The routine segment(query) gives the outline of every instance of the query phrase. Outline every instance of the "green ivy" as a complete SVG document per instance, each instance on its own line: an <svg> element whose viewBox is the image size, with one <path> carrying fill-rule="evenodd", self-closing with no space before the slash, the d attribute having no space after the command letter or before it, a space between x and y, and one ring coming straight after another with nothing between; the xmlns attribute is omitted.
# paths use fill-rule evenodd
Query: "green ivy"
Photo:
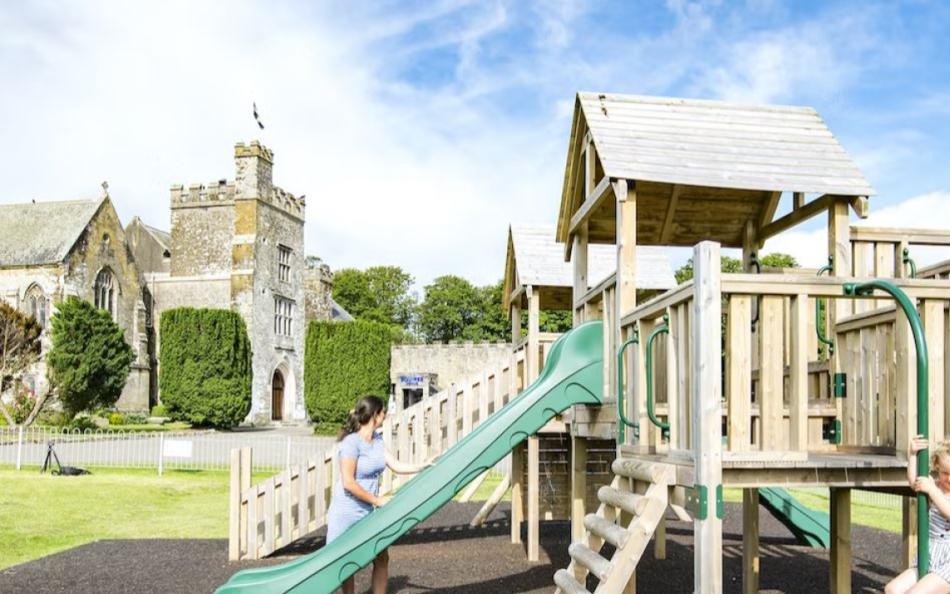
<svg viewBox="0 0 950 594"><path fill-rule="evenodd" d="M310 418L318 428L339 427L360 396L372 394L386 399L389 391L390 348L394 337L392 328L385 324L358 320L346 323L330 322L311 322L307 331L304 379L305 401Z"/></svg>
<svg viewBox="0 0 950 594"><path fill-rule="evenodd" d="M252 378L251 347L243 318L238 313L226 310L189 308L185 307L163 311L160 322L160 372L159 383L161 399L169 416L174 420L188 422L194 425L228 428L239 424L250 411Z"/></svg>

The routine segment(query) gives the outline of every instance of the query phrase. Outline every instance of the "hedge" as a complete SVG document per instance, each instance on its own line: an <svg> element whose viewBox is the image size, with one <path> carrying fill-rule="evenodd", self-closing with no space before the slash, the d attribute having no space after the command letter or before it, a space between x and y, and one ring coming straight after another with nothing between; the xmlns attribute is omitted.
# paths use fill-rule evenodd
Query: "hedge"
<svg viewBox="0 0 950 594"><path fill-rule="evenodd" d="M189 308L185 307L162 312L160 323L160 367L159 384L162 403L173 420L185 421L194 425L226 428L235 426L246 417L251 407L251 348L244 321L238 313L226 310Z"/></svg>
<svg viewBox="0 0 950 594"><path fill-rule="evenodd" d="M386 400L389 390L390 348L394 333L390 326L375 322L358 320L351 322L311 322L307 330L304 376L305 401L310 418L319 430L335 429L341 425L358 398L363 395L371 394L379 396Z"/></svg>

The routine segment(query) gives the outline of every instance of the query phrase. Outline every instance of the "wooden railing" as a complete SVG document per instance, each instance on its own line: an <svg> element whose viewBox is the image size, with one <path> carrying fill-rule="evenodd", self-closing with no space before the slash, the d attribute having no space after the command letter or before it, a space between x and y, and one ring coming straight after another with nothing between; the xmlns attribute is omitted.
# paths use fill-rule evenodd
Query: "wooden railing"
<svg viewBox="0 0 950 594"><path fill-rule="evenodd" d="M764 451L801 454L844 447L894 452L907 438L914 424L914 348L906 320L896 320L892 300L882 293L864 299L859 314L839 318L833 332L837 353L831 358L819 357L815 339L815 299L843 300L842 284L853 279L790 275L722 274L721 289L723 322L720 334L704 340L723 340L723 413L726 430L724 452ZM694 288L687 282L676 289L641 305L621 320L624 340L639 329L639 349L630 349L624 367L629 371L625 387L627 417L640 424L640 440L627 439L627 444L654 450L690 450L693 446L688 430L691 402L690 331ZM950 328L947 311L950 302L950 283L940 280L898 279L894 282L918 301L929 349L932 434L943 436L948 405L944 403L950 388L946 362L950 354ZM670 332L658 336L654 345L653 384L657 416L671 425L668 439L647 419L645 359L648 335L666 317ZM837 399L831 384L836 374L844 374L846 396ZM826 438L836 419L841 422L841 446Z"/></svg>
<svg viewBox="0 0 950 594"><path fill-rule="evenodd" d="M914 246L950 246L950 231L944 230L904 228L878 228L855 226L850 228L852 248L852 273L854 277L899 278L909 278L909 266L904 263L904 249L909 250L909 255L914 258ZM928 276L918 274L921 279Z"/></svg>
<svg viewBox="0 0 950 594"><path fill-rule="evenodd" d="M230 500L229 509L229 560L260 559L298 539L314 532L326 524L334 476L332 452L327 452L300 465L293 466L255 485L251 485L252 452L250 447L231 450Z"/></svg>

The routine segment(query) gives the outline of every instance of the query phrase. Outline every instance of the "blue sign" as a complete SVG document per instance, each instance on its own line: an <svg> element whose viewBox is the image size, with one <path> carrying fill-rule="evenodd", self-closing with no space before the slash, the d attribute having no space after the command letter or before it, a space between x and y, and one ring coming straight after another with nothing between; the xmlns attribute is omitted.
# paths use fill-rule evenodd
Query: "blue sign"
<svg viewBox="0 0 950 594"><path fill-rule="evenodd" d="M414 374L410 375L400 375L399 380L400 384L404 385L415 386L423 385L425 382L425 377L421 374Z"/></svg>

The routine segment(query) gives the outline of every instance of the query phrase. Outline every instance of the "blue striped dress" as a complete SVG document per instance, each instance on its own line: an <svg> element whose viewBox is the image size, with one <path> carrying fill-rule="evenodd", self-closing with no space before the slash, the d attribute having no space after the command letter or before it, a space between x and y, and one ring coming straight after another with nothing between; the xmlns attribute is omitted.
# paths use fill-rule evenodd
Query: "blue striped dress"
<svg viewBox="0 0 950 594"><path fill-rule="evenodd" d="M931 503L929 507L929 549L930 563L929 572L937 575L942 578L945 582L950 583L950 521ZM913 566L916 567L916 559Z"/></svg>
<svg viewBox="0 0 950 594"><path fill-rule="evenodd" d="M335 464L339 464L342 458L356 459L355 479L366 491L374 495L379 495L379 478L386 465L385 458L385 449L382 436L379 432L374 432L372 442L367 442L357 433L348 434L338 445ZM338 466L337 479L334 484L328 516L327 543L335 539L349 527L374 510L372 505L359 499L344 489L342 485L340 467Z"/></svg>

